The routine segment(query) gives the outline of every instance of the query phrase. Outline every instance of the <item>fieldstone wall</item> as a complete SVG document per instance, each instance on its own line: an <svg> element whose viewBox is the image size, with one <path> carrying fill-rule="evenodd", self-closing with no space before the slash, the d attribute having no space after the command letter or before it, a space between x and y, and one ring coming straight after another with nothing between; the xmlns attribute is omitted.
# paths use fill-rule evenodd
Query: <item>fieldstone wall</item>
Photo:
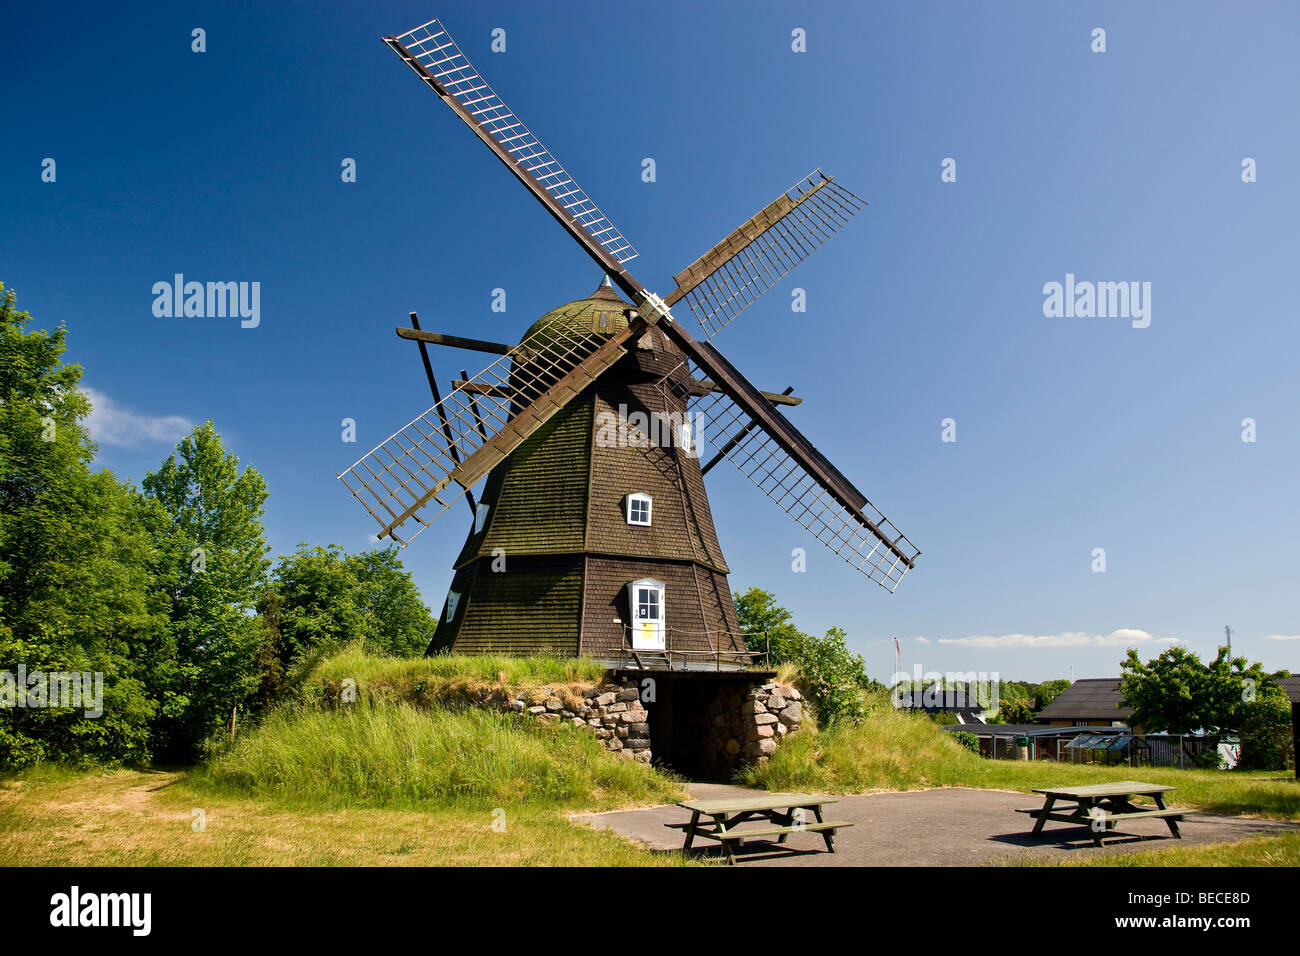
<svg viewBox="0 0 1300 956"><path fill-rule="evenodd" d="M593 732L606 748L622 759L632 759L648 764L652 758L648 714L642 703L639 688L629 680L624 679L617 683L606 683L590 688L543 688L544 702L531 704L523 699L514 701L513 710L530 714L543 721L564 723Z"/></svg>
<svg viewBox="0 0 1300 956"><path fill-rule="evenodd" d="M749 762L764 760L775 751L781 738L798 729L803 719L802 694L793 687L770 683L753 686L748 692L740 708L739 728L743 733L743 751ZM724 745L729 753L734 753L733 746L740 745L740 737L729 738Z"/></svg>
<svg viewBox="0 0 1300 956"><path fill-rule="evenodd" d="M677 713L676 719L687 725L675 731L674 737L686 733L699 742L699 761L716 772L728 774L742 764L767 760L784 736L798 729L803 719L803 696L793 687L770 682L759 684L737 674L735 679L695 686L706 691L707 700ZM515 699L510 708L545 722L559 722L594 733L606 749L620 758L649 763L653 758L649 710L658 705L656 701L643 702L640 689L632 679L625 678L591 687L545 687L526 699Z"/></svg>

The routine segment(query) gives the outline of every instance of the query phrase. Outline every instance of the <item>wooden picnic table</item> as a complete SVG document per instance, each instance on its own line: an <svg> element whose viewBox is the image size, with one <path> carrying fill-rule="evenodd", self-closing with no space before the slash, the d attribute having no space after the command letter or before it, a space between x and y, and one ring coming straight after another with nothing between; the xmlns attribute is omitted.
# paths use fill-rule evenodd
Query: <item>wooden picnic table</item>
<svg viewBox="0 0 1300 956"><path fill-rule="evenodd" d="M1114 828L1120 821L1147 818L1164 820L1174 838L1182 838L1177 823L1184 819L1185 811L1166 806L1163 795L1175 787L1131 781L1071 787L1057 787L1032 790L1045 798L1043 807L1017 810L1037 818L1031 835L1038 835L1048 820L1090 827L1094 845L1101 846L1107 831ZM1156 806L1133 803L1133 797L1150 797ZM1070 804L1057 806L1060 800L1075 801Z"/></svg>
<svg viewBox="0 0 1300 956"><path fill-rule="evenodd" d="M681 829L685 832L684 852L690 850L696 837L720 841L730 864L735 864L734 849L749 838L778 836L778 843L785 843L790 833L817 832L822 836L828 852L835 853L834 830L854 825L847 821L825 821L823 814L823 806L839 801L829 797L805 794L774 793L735 798L680 802L678 806L691 811L691 820L687 823L664 824L670 828ZM755 820L765 821L770 825L741 829L736 829L741 825ZM711 822L700 823L701 817L709 817ZM809 811L816 821L807 821Z"/></svg>

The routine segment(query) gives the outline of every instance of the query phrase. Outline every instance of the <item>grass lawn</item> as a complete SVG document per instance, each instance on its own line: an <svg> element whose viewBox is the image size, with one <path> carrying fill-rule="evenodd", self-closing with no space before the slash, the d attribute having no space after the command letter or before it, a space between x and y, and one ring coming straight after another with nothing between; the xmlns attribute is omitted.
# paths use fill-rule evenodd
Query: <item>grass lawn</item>
<svg viewBox="0 0 1300 956"><path fill-rule="evenodd" d="M1300 867L1300 834L1286 834L1278 836L1258 837L1242 841L1195 846L1179 846L1098 857L1073 858L1063 861L1029 857L1002 861L1002 865L1070 867L1082 866L1137 867Z"/></svg>
<svg viewBox="0 0 1300 956"><path fill-rule="evenodd" d="M647 866L680 865L688 862L680 853L652 853L613 834L570 823L555 808L506 804L503 833L494 831L492 808L427 810L371 808L311 810L213 791L186 773L119 770L105 773L34 773L0 783L0 866L272 866L283 865L338 866L453 865ZM196 807L206 814L205 832L193 831Z"/></svg>

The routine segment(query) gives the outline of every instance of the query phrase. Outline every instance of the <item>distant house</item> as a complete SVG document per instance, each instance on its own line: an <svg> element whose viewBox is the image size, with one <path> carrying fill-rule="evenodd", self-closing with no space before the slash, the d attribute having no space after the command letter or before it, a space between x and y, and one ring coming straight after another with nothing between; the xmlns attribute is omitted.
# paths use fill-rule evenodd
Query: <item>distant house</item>
<svg viewBox="0 0 1300 956"><path fill-rule="evenodd" d="M1102 727L1125 727L1133 715L1133 708L1125 706L1120 690L1120 678L1079 679L1041 711L1035 718L1038 723L1053 726Z"/></svg>
<svg viewBox="0 0 1300 956"><path fill-rule="evenodd" d="M986 708L980 705L974 693L960 690L941 690L935 686L924 690L902 691L899 706L904 709L919 710L931 715L945 713L950 713L955 715L960 724L985 724Z"/></svg>

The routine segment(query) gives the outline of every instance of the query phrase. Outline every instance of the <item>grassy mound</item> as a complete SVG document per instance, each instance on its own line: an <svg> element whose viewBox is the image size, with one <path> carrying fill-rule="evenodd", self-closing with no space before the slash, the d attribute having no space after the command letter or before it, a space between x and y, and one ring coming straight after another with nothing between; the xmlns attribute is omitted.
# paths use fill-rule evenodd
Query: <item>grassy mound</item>
<svg viewBox="0 0 1300 956"><path fill-rule="evenodd" d="M543 656L519 657L453 655L411 658L374 657L359 647L349 647L319 662L304 683L304 698L310 704L332 706L337 703L346 680L354 681L359 700L372 703L407 703L420 708L446 704L495 702L504 705L520 697L532 703L552 695L541 690L548 687L563 695L563 689L588 688L601 680L606 670L588 659Z"/></svg>
<svg viewBox="0 0 1300 956"><path fill-rule="evenodd" d="M978 766L979 758L965 750L933 722L886 705L875 707L869 717L859 724L838 721L820 732L801 730L785 739L767 763L749 766L742 774L743 783L775 791L858 793L882 790L905 790L953 784L955 775Z"/></svg>
<svg viewBox="0 0 1300 956"><path fill-rule="evenodd" d="M357 704L334 710L284 706L199 772L199 780L219 790L316 806L496 807L526 802L531 805L588 807L667 802L680 798L680 786L669 777L634 761L618 760L604 751L596 737L565 726L547 726L526 718L479 709L454 710L436 705L422 710L407 704Z"/></svg>

